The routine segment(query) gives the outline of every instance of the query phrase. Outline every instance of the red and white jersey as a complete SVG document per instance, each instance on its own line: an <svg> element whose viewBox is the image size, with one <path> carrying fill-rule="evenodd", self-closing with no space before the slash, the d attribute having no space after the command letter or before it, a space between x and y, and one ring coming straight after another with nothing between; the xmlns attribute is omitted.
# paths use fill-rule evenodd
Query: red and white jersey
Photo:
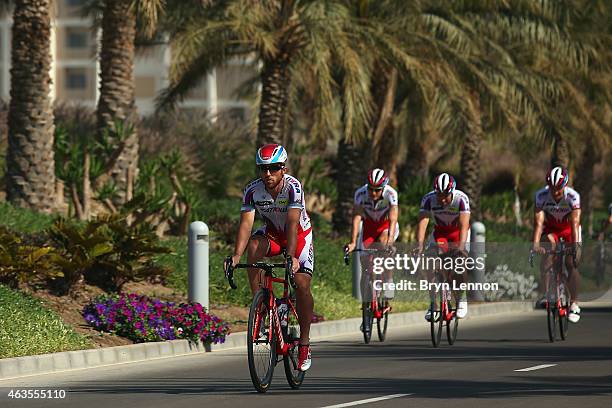
<svg viewBox="0 0 612 408"><path fill-rule="evenodd" d="M368 195L368 186L367 184L356 190L354 197L354 205L363 209L366 217L376 222L382 221L388 218L388 216L391 206L398 206L398 195L396 190L388 185L384 187L381 199L375 201Z"/></svg>
<svg viewBox="0 0 612 408"><path fill-rule="evenodd" d="M428 193L423 197L420 208L420 213L429 213L431 218L435 219L435 230L454 230L459 228L459 216L463 213L470 213L469 198L465 193L459 190L455 190L450 204L446 206L443 206L438 202L436 192L432 191Z"/></svg>
<svg viewBox="0 0 612 408"><path fill-rule="evenodd" d="M545 214L545 219L544 226L555 228L555 229L566 228L570 225L570 213L576 209L580 209L580 195L573 189L569 187L564 188L563 196L559 202L556 202L552 196L548 186L547 186L536 192L535 197L535 211L542 210Z"/></svg>
<svg viewBox="0 0 612 408"><path fill-rule="evenodd" d="M262 178L253 181L247 185L244 191L243 200L241 210L243 212L257 211L264 220L268 231L280 237L285 237L285 232L288 208L297 208L302 210L298 227L298 235L311 229L311 223L305 207L304 193L300 182L295 177L288 175L284 175L283 186L275 200L266 189Z"/></svg>

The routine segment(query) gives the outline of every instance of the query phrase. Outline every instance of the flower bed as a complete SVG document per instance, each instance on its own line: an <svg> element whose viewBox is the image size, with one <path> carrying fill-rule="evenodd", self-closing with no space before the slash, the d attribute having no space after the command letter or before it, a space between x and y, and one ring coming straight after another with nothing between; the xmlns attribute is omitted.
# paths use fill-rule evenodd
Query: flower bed
<svg viewBox="0 0 612 408"><path fill-rule="evenodd" d="M121 294L119 295L101 295L83 308L82 315L86 322L97 330L116 334L138 343L179 339L187 339L194 342L200 341L205 344L218 343L223 343L230 330L228 325L216 316L208 314L199 303L182 303L177 305L173 302L165 302L136 294Z"/></svg>

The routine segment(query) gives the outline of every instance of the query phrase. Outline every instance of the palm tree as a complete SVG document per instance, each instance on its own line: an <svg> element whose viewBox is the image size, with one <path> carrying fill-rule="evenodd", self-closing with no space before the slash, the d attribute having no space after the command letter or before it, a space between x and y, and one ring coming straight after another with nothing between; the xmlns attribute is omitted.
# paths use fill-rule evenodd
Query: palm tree
<svg viewBox="0 0 612 408"><path fill-rule="evenodd" d="M139 143L136 129L121 137L117 124L121 123L125 126L135 124L137 119L135 104L135 84L133 71L135 56L135 45L138 23L148 36L153 36L156 24L164 6L165 0L96 0L88 6L90 11L101 13L102 36L99 59L100 63L100 92L97 109L98 130L101 136L106 129L115 137L117 147L103 175L97 181L98 188L111 176L117 189L117 203L123 203L129 200L138 164L138 155Z"/></svg>
<svg viewBox="0 0 612 408"><path fill-rule="evenodd" d="M376 33L363 29L361 22L354 19L346 2L338 0L331 1L315 0L304 1L288 0L227 0L214 2L206 8L197 3L183 2L172 7L173 15L168 21L173 57L169 87L159 97L159 106L169 106L184 97L188 91L198 84L211 69L233 58L241 58L249 61L259 72L260 91L256 144L281 143L286 140L292 113L291 108L305 79L312 79L316 101L312 134L331 136L340 124L340 111L344 119L344 134L362 136L371 114L371 99L368 86L368 45L373 44Z"/></svg>
<svg viewBox="0 0 612 408"><path fill-rule="evenodd" d="M51 14L51 0L14 0L14 5L12 35L10 104L8 117L7 188L8 200L19 206L46 212L53 211L55 200L55 179L53 146L54 130L53 113L50 96L50 69L51 63L50 46Z"/></svg>

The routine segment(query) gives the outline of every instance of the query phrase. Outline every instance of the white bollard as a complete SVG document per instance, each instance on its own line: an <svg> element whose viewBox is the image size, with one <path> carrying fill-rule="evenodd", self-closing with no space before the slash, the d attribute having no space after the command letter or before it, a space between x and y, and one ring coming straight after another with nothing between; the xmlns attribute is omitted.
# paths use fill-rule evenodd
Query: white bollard
<svg viewBox="0 0 612 408"><path fill-rule="evenodd" d="M362 300L361 289L361 274L362 274L360 258L362 254L356 251L352 253L351 259L352 265L352 296L356 299L360 301ZM360 224L357 244L355 249L363 249L362 242L362 232L363 220Z"/></svg>
<svg viewBox="0 0 612 408"><path fill-rule="evenodd" d="M208 312L209 308L209 228L204 222L196 221L190 224L188 232L188 301L200 303Z"/></svg>
<svg viewBox="0 0 612 408"><path fill-rule="evenodd" d="M471 251L470 255L474 258L482 257L486 262L485 240L486 236L486 230L485 225L481 222L474 222L471 226ZM470 282L481 283L485 281L485 272L484 267L480 268L476 266L470 271ZM481 290L476 290L471 292L472 300L479 301L484 301L484 296ZM477 266L480 263L476 263Z"/></svg>

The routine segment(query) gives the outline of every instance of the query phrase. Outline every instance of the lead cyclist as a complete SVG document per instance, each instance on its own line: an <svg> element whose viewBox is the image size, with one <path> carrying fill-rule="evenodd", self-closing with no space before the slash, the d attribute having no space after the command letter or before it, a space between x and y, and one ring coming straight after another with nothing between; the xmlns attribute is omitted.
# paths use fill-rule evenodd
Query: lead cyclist
<svg viewBox="0 0 612 408"><path fill-rule="evenodd" d="M271 257L279 255L284 251L291 256L295 283L297 284L296 295L298 316L300 328L300 342L298 352L298 370L307 371L311 365L311 354L309 334L312 319L314 302L311 292L311 282L314 264L313 240L311 222L305 207L304 191L299 181L286 173L287 152L280 144L269 144L260 148L256 155L256 163L260 176L245 187L242 204L240 224L236 239L234 254L232 258L233 265L237 265L248 246L248 263L260 262L264 257ZM260 269L248 269L248 275L253 295L259 289L262 282ZM251 235L256 210L264 221L264 225Z"/></svg>

